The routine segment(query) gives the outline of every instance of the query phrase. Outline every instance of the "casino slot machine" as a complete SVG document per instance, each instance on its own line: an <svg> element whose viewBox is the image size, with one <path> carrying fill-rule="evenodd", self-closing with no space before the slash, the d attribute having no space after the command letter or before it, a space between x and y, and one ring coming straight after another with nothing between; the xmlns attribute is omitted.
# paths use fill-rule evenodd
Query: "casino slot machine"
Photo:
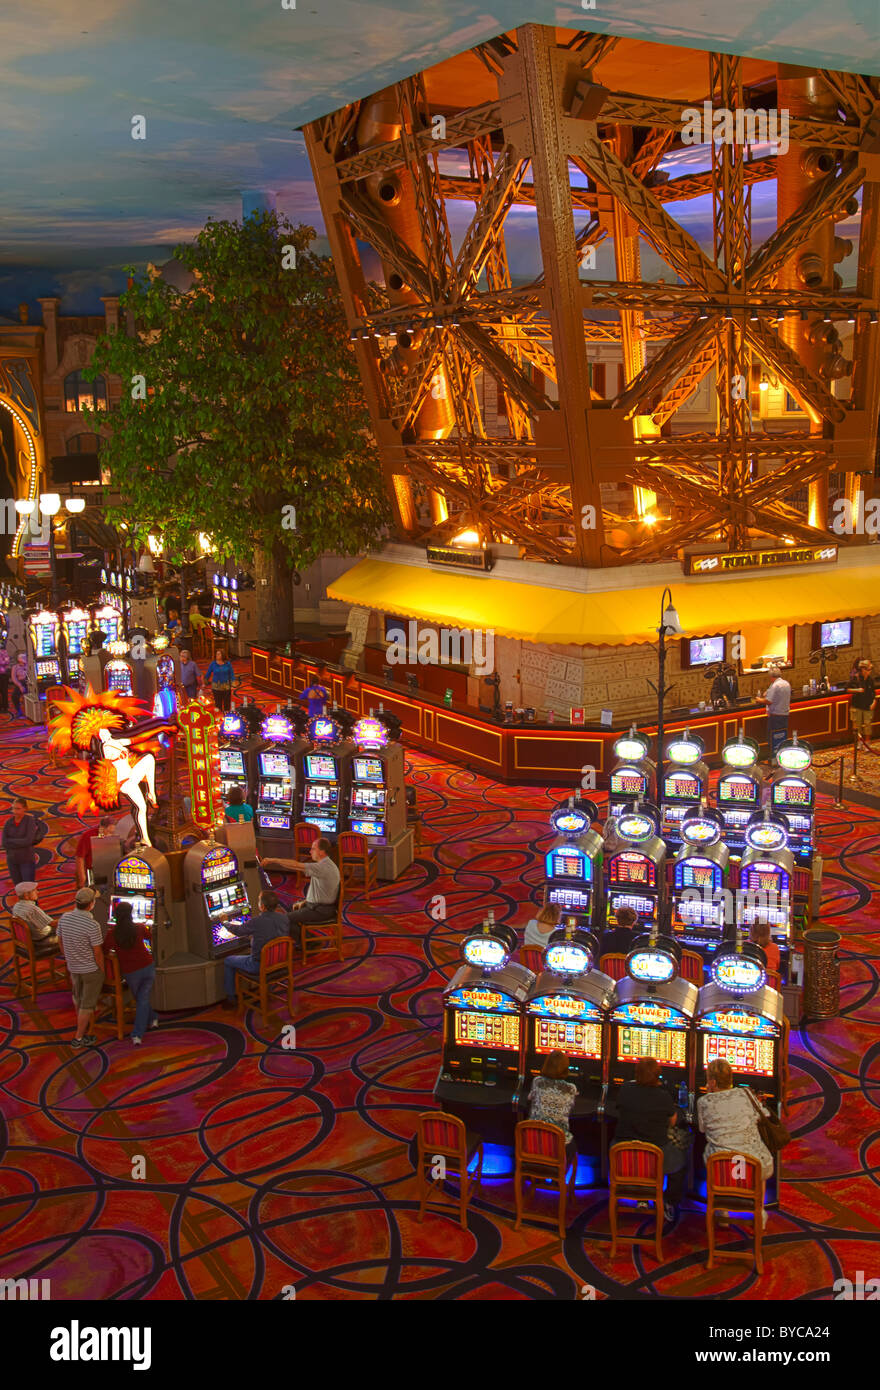
<svg viewBox="0 0 880 1390"><path fill-rule="evenodd" d="M28 659L28 696L32 704L28 714L32 719L36 713L38 723L45 717L41 710L34 710L33 702L44 704L47 689L60 685L62 680L58 643L60 625L58 615L52 611L43 609L28 616L26 634L26 647Z"/></svg>
<svg viewBox="0 0 880 1390"><path fill-rule="evenodd" d="M739 859L745 847L745 828L756 811L760 809L762 800L763 776L758 766L759 746L755 740L745 738L741 730L736 739L727 742L722 749L723 767L716 786L715 802L724 819L726 844L732 857Z"/></svg>
<svg viewBox="0 0 880 1390"><path fill-rule="evenodd" d="M461 1118L468 1128L485 1140L512 1145L518 1098L522 1083L524 1005L536 978L530 970L508 960L518 943L514 928L489 920L465 937L462 947L463 963L443 992L443 1048L441 1066L433 1094L442 1109Z"/></svg>
<svg viewBox="0 0 880 1390"><path fill-rule="evenodd" d="M151 645L153 649L140 665L137 687L141 698L152 710L154 715L171 718L177 711L177 692L180 680L179 650L176 645L170 645L166 635L160 634L152 639Z"/></svg>
<svg viewBox="0 0 880 1390"><path fill-rule="evenodd" d="M698 1000L698 987L680 977L679 970L681 949L671 938L653 933L637 942L627 959L625 976L616 983L610 1006L609 1027L608 1107L613 1115L615 1093L624 1081L635 1080L635 1064L642 1058L655 1058L660 1065L661 1081L682 1104L688 1091L686 1109L691 1113L693 1105L691 1090L693 1041L692 1024Z"/></svg>
<svg viewBox="0 0 880 1390"><path fill-rule="evenodd" d="M576 807L573 797L568 803L558 806L550 816L550 825L557 835L545 856L545 877L544 902L558 905L564 921L587 928L600 919L602 894L603 841L599 833L591 828L591 822L597 818L598 812L593 803L581 801Z"/></svg>
<svg viewBox="0 0 880 1390"><path fill-rule="evenodd" d="M552 932L544 956L544 969L530 989L525 1006L525 1048L524 1081L520 1104L525 1111L534 1076L540 1074L548 1053L563 1051L570 1061L567 1079L577 1086L578 1098L571 1116L572 1126L579 1118L601 1114L605 1098L605 1062L607 1054L607 1020L615 982L593 966L598 957L598 942L593 934L569 926ZM574 1130L581 1153L588 1150L582 1146L582 1135Z"/></svg>
<svg viewBox="0 0 880 1390"><path fill-rule="evenodd" d="M756 813L745 832L746 845L739 868L739 890L737 896L737 926L748 930L756 923L767 923L780 950L781 965L784 970L792 932L795 861L788 847L788 832L784 817L767 806L763 811Z"/></svg>
<svg viewBox="0 0 880 1390"><path fill-rule="evenodd" d="M257 837L274 852L293 845L293 831L297 820L296 805L305 741L298 738L292 720L280 711L266 716L260 729L261 741L256 752L257 781L255 815Z"/></svg>
<svg viewBox="0 0 880 1390"><path fill-rule="evenodd" d="M213 576L212 593L211 625L215 633L219 633L223 631L221 616L224 600L223 591L221 585L221 576L216 572Z"/></svg>
<svg viewBox="0 0 880 1390"><path fill-rule="evenodd" d="M641 802L653 801L656 789L656 767L648 758L649 740L633 726L628 733L615 740L613 751L617 760L611 771L610 778L609 816L616 816L625 810L630 809L633 801L637 799Z"/></svg>
<svg viewBox="0 0 880 1390"><path fill-rule="evenodd" d="M222 716L218 731L218 740L220 764L221 791L224 801L228 801L230 792L234 786L242 790L244 800L250 804L251 790L257 780L255 775L256 757L255 751L261 741L258 737L252 737L249 723L241 711L233 709Z"/></svg>
<svg viewBox="0 0 880 1390"><path fill-rule="evenodd" d="M202 840L188 849L184 862L184 873L190 948L198 956L214 958L228 954L235 950L249 950L249 940L238 933L252 915L244 878L236 854L227 846Z"/></svg>
<svg viewBox="0 0 880 1390"><path fill-rule="evenodd" d="M66 649L66 680L74 688L78 688L82 671L82 661L86 653L87 635L90 623L90 616L87 610L78 606L72 605L64 608L61 613Z"/></svg>
<svg viewBox="0 0 880 1390"><path fill-rule="evenodd" d="M303 754L303 786L302 819L316 826L323 835L336 835L343 824L343 814L351 772L351 764L354 748L350 742L342 740L340 724L326 714L308 720L309 749Z"/></svg>
<svg viewBox="0 0 880 1390"><path fill-rule="evenodd" d="M351 774L348 829L367 836L372 844L389 844L395 842L406 829L406 803L404 783L404 757L401 745L390 739L387 727L377 718L368 715L355 723L352 732L355 747L351 759Z"/></svg>
<svg viewBox="0 0 880 1390"><path fill-rule="evenodd" d="M134 926L147 928L149 933L149 948L156 966L163 965L165 956L164 943L173 939L161 930L167 918L170 901L170 874L166 856L154 848L143 846L135 853L125 855L118 863L113 871L108 923L109 927L115 924L117 906L123 902L131 905Z"/></svg>
<svg viewBox="0 0 880 1390"><path fill-rule="evenodd" d="M100 629L104 634L106 648L109 644L122 641L124 637L124 627L122 614L119 608L110 603L104 602L94 606L90 609L91 625Z"/></svg>
<svg viewBox="0 0 880 1390"><path fill-rule="evenodd" d="M634 910L641 926L647 928L660 923L665 909L666 881L666 848L658 835L655 818L636 802L635 808L613 820L613 836L611 840L606 839L605 876L606 920L609 925L614 923L617 909L627 907Z"/></svg>
<svg viewBox="0 0 880 1390"><path fill-rule="evenodd" d="M671 925L676 940L684 947L694 947L704 952L716 949L720 944L724 934L729 864L729 852L722 840L724 824L722 812L705 807L687 812L680 825L682 844L674 860L673 875Z"/></svg>
<svg viewBox="0 0 880 1390"><path fill-rule="evenodd" d="M677 848L681 845L680 824L687 810L700 806L707 794L709 775L708 768L702 760L703 743L686 729L683 734L675 736L666 744L663 785L660 791L661 818L660 835L668 848Z"/></svg>
<svg viewBox="0 0 880 1390"><path fill-rule="evenodd" d="M789 847L797 866L808 868L812 865L814 846L814 826L816 783L816 773L811 770L812 752L810 745L799 741L795 734L790 742L783 744L776 752L777 769L769 778L771 807L785 817L789 832Z"/></svg>
<svg viewBox="0 0 880 1390"><path fill-rule="evenodd" d="M135 674L134 662L120 654L123 649L128 650L128 644L124 642L114 642L108 646L108 651L111 657L103 666L103 681L105 690L112 691L122 695L132 696L135 692Z"/></svg>

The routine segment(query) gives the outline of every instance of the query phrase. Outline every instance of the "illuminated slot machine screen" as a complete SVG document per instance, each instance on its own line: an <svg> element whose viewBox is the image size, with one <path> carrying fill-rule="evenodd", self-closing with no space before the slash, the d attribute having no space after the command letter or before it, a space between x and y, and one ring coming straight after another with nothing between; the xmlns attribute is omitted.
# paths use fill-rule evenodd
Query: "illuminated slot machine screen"
<svg viewBox="0 0 880 1390"><path fill-rule="evenodd" d="M220 623L221 610L222 606L220 600L215 596L212 606L212 622L218 624Z"/></svg>
<svg viewBox="0 0 880 1390"><path fill-rule="evenodd" d="M656 886L656 866L646 855L630 851L624 851L612 856L609 862L609 881L613 883L627 883L640 884L652 888Z"/></svg>
<svg viewBox="0 0 880 1390"><path fill-rule="evenodd" d="M681 823L688 808L684 805L674 805L667 802L662 809L662 829L664 833L675 832L680 830Z"/></svg>
<svg viewBox="0 0 880 1390"><path fill-rule="evenodd" d="M46 659L35 663L36 672L38 677L43 678L51 677L59 675L60 671L60 667L56 658Z"/></svg>
<svg viewBox="0 0 880 1390"><path fill-rule="evenodd" d="M750 778L739 776L732 776L719 781L718 794L718 800L722 803L750 802L756 804L758 797L758 790L757 783Z"/></svg>
<svg viewBox="0 0 880 1390"><path fill-rule="evenodd" d="M676 1030L627 1025L622 1025L618 1027L617 1042L617 1061L622 1062L634 1062L642 1058L655 1058L661 1066L684 1068L687 1060L686 1055L687 1033L683 1030Z"/></svg>
<svg viewBox="0 0 880 1390"><path fill-rule="evenodd" d="M105 689L119 693L131 696L133 692L132 674L129 666L123 661L110 661L104 669Z"/></svg>
<svg viewBox="0 0 880 1390"><path fill-rule="evenodd" d="M233 914L248 911L248 901L244 886L240 878L211 888L206 891L206 899L209 915L213 916L218 915L228 916Z"/></svg>
<svg viewBox="0 0 880 1390"><path fill-rule="evenodd" d="M308 779L331 781L335 781L337 777L336 759L331 755L313 753L305 755L305 775Z"/></svg>
<svg viewBox="0 0 880 1390"><path fill-rule="evenodd" d="M158 662L156 667L157 685L160 691L168 689L173 686L175 671L173 658L169 656L163 656Z"/></svg>
<svg viewBox="0 0 880 1390"><path fill-rule="evenodd" d="M225 848L218 847L207 852L202 862L201 874L202 884L206 886L222 883L231 879L237 878L238 870L237 860L231 851Z"/></svg>
<svg viewBox="0 0 880 1390"><path fill-rule="evenodd" d="M237 778L245 778L244 752L237 750L220 748L220 770L221 776Z"/></svg>
<svg viewBox="0 0 880 1390"><path fill-rule="evenodd" d="M600 1022L564 1020L538 1017L535 1021L534 1040L534 1051L542 1056L561 1049L567 1056L598 1060L602 1059L602 1026Z"/></svg>
<svg viewBox="0 0 880 1390"><path fill-rule="evenodd" d="M702 793L701 781L692 775L676 772L666 777L664 783L664 796L668 798L672 797L696 801L700 800Z"/></svg>
<svg viewBox="0 0 880 1390"><path fill-rule="evenodd" d="M116 909L119 903L125 903L131 906L132 912L132 918L135 926L153 926L155 918L155 899L151 896L128 894L113 894L111 898L108 920L114 924L116 920Z"/></svg>
<svg viewBox="0 0 880 1390"><path fill-rule="evenodd" d="M726 828L735 832L744 831L752 814L752 810L737 810L725 809L723 814Z"/></svg>
<svg viewBox="0 0 880 1390"><path fill-rule="evenodd" d="M639 918L652 920L657 906L655 899L639 895L622 892L610 894L609 906L610 910L615 912L620 908L631 908Z"/></svg>
<svg viewBox="0 0 880 1390"><path fill-rule="evenodd" d="M455 1042L459 1045L518 1052L520 1044L520 1016L515 1014L495 1014L455 1010Z"/></svg>
<svg viewBox="0 0 880 1390"><path fill-rule="evenodd" d="M230 928L223 920L211 922L212 944L215 952L236 944L243 940L238 933Z"/></svg>
<svg viewBox="0 0 880 1390"><path fill-rule="evenodd" d="M116 869L114 878L116 887L133 892L152 890L154 885L152 872L146 862L135 856L129 856L120 861Z"/></svg>
<svg viewBox="0 0 880 1390"><path fill-rule="evenodd" d="M685 861L681 866L681 888L716 888L716 874L720 880L720 872L714 864L699 864L692 861Z"/></svg>
<svg viewBox="0 0 880 1390"><path fill-rule="evenodd" d="M638 796L642 798L647 794L647 778L642 775L630 773L626 774L615 774L611 775L610 784L611 793L629 797Z"/></svg>
<svg viewBox="0 0 880 1390"><path fill-rule="evenodd" d="M87 619L75 620L68 623L66 628L67 634L69 656L78 656L82 654L87 634Z"/></svg>
<svg viewBox="0 0 880 1390"><path fill-rule="evenodd" d="M36 657L53 657L56 649L55 626L48 623L33 624L32 631L32 638Z"/></svg>
<svg viewBox="0 0 880 1390"><path fill-rule="evenodd" d="M290 816L275 815L268 813L260 813L258 818L261 829L280 829L285 830L290 828Z"/></svg>
<svg viewBox="0 0 880 1390"><path fill-rule="evenodd" d="M775 1041L770 1038L736 1036L706 1032L703 1038L703 1065L704 1069L714 1060L725 1060L735 1072L770 1077L774 1077Z"/></svg>
<svg viewBox="0 0 880 1390"><path fill-rule="evenodd" d="M549 901L570 911L579 912L589 910L590 904L590 895L585 892L554 886L549 890Z"/></svg>
<svg viewBox="0 0 880 1390"><path fill-rule="evenodd" d="M384 783L384 766L381 759L357 757L354 760L354 780L360 782L375 782Z"/></svg>
<svg viewBox="0 0 880 1390"><path fill-rule="evenodd" d="M797 780L786 779L774 784L772 792L772 805L787 808L792 806L811 807L813 803L813 788L807 783Z"/></svg>
<svg viewBox="0 0 880 1390"><path fill-rule="evenodd" d="M771 867L764 869L753 865L748 867L745 880L741 886L748 890L769 893L782 893L788 891L788 875L784 871Z"/></svg>
<svg viewBox="0 0 880 1390"><path fill-rule="evenodd" d="M582 879L586 877L583 871L583 862L580 856L567 856L557 853L552 856L552 873L554 877Z"/></svg>
<svg viewBox="0 0 880 1390"><path fill-rule="evenodd" d="M287 754L276 752L265 752L259 754L260 773L262 777L290 777L290 760Z"/></svg>
<svg viewBox="0 0 880 1390"><path fill-rule="evenodd" d="M352 805L364 808L384 808L385 798L384 788L367 786L369 787L354 787L352 794Z"/></svg>
<svg viewBox="0 0 880 1390"><path fill-rule="evenodd" d="M260 798L263 803L289 804L292 793L292 784L289 778L279 780L268 781L263 784L260 791Z"/></svg>

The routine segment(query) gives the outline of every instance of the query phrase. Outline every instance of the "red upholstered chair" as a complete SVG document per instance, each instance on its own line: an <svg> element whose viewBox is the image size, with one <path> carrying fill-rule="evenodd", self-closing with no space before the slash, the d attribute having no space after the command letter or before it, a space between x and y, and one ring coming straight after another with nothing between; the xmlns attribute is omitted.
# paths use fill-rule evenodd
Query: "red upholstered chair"
<svg viewBox="0 0 880 1390"><path fill-rule="evenodd" d="M517 1124L515 1134L515 1178L516 1214L515 1229L519 1230L522 1222L524 1198L523 1185L526 1181L550 1183L558 1189L558 1230L561 1239L565 1236L567 1196L573 1196L577 1162L575 1157L568 1178L565 1135L561 1127L537 1121L527 1120Z"/></svg>
<svg viewBox="0 0 880 1390"><path fill-rule="evenodd" d="M609 953L602 956L599 962L599 970L617 981L625 977L626 971L626 956L618 953Z"/></svg>
<svg viewBox="0 0 880 1390"><path fill-rule="evenodd" d="M55 966L57 961L64 968L57 942L49 948L43 948L33 942L28 924L24 919L13 915L10 919L12 930L13 952L13 962L16 978L16 992L21 993L23 986L23 974L26 969L30 971L30 990L32 1002L36 1002L37 996L38 972L40 967L48 964L50 980L52 989L61 983L60 978L56 983Z"/></svg>
<svg viewBox="0 0 880 1390"><path fill-rule="evenodd" d="M417 1120L417 1154L418 1176L421 1192L418 1219L422 1223L426 1205L435 1186L445 1180L450 1169L459 1176L459 1215L462 1228L467 1230L466 1209L474 1186L481 1182L483 1159L483 1144L478 1136L468 1134L462 1120L444 1112L433 1111L420 1113ZM468 1178L468 1168L474 1157L478 1157L477 1167L473 1179ZM438 1159L442 1159L441 1174L434 1175Z"/></svg>
<svg viewBox="0 0 880 1390"><path fill-rule="evenodd" d="M683 950L681 959L680 972L682 978L694 984L699 988L703 986L705 979L705 970L702 956L698 952Z"/></svg>
<svg viewBox="0 0 880 1390"><path fill-rule="evenodd" d="M707 1270L712 1270L716 1261L753 1259L758 1273L763 1273L762 1237L763 1230L764 1181L760 1162L751 1156L730 1151L719 1151L708 1156L706 1160L707 1184L707 1227L708 1251ZM752 1249L735 1252L720 1252L716 1251L715 1212L728 1210L745 1211L751 1215L754 1225Z"/></svg>
<svg viewBox="0 0 880 1390"><path fill-rule="evenodd" d="M307 822L298 822L294 827L294 837L295 849L297 858L304 859L308 857L310 848L313 842L319 838L321 833L315 825Z"/></svg>
<svg viewBox="0 0 880 1390"><path fill-rule="evenodd" d="M663 1190L663 1151L654 1145L637 1142L624 1142L612 1146L610 1152L609 1213L612 1239L611 1256L616 1256L618 1243L652 1246L658 1263L663 1263L662 1236L664 1213ZM622 1198L653 1203L655 1211L655 1231L653 1237L621 1236L618 1232L618 1203Z"/></svg>
<svg viewBox="0 0 880 1390"><path fill-rule="evenodd" d="M121 1041L123 1037L126 1003L130 1004L133 1013L134 1002L130 995L126 996L126 986L122 976L117 955L114 951L106 951L105 956L105 981L94 1014L95 1023L109 1019L115 1024L117 1040Z"/></svg>
<svg viewBox="0 0 880 1390"><path fill-rule="evenodd" d="M338 959L341 963L344 957L343 939L344 919L344 883L340 880L339 893L336 908L328 904L326 920L319 922L301 922L301 955L303 966L307 964L308 955L315 942L335 945Z"/></svg>
<svg viewBox="0 0 880 1390"><path fill-rule="evenodd" d="M267 1026L270 990L279 988L282 995L286 992L288 1017L293 1018L294 998L294 984L293 967L295 946L288 934L273 939L265 944L260 954L260 972L258 977L251 976L242 971L236 971L236 1008L241 1011L247 1004L259 1005L263 1028Z"/></svg>
<svg viewBox="0 0 880 1390"><path fill-rule="evenodd" d="M518 954L520 962L528 969L536 975L540 975L544 968L543 959L544 953L542 949L535 947L521 947Z"/></svg>
<svg viewBox="0 0 880 1390"><path fill-rule="evenodd" d="M377 865L375 850L371 848L368 838L361 833L350 831L344 831L339 834L337 842L338 864L341 876L346 879L346 874L352 875L354 870L358 868L362 871L365 898L368 903L370 886L377 886Z"/></svg>

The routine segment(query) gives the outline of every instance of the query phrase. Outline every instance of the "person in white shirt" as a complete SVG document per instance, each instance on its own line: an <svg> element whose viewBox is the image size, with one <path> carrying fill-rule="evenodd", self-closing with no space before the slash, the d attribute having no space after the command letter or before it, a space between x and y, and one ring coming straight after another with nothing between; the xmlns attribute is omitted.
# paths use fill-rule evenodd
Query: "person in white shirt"
<svg viewBox="0 0 880 1390"><path fill-rule="evenodd" d="M12 908L12 916L26 921L29 927L32 940L39 953L57 949L58 945L56 926L52 919L38 906L38 886L36 882L27 880L17 883L15 890L18 900Z"/></svg>
<svg viewBox="0 0 880 1390"><path fill-rule="evenodd" d="M765 693L756 697L767 705L768 721L768 738L771 758L785 741L787 735L792 691L790 683L784 679L780 665L770 665L769 672L774 678Z"/></svg>
<svg viewBox="0 0 880 1390"><path fill-rule="evenodd" d="M536 918L531 919L526 926L523 943L524 948L536 948L543 951L547 947L551 933L559 926L560 912L559 906L555 904L547 904L541 909Z"/></svg>
<svg viewBox="0 0 880 1390"><path fill-rule="evenodd" d="M266 859L262 861L264 868L303 873L310 879L305 899L293 903L289 915L290 936L298 944L301 939L301 923L325 923L333 918L337 907L340 889L340 871L329 855L332 846L328 839L321 837L314 841L310 847L311 862L292 861L279 859Z"/></svg>
<svg viewBox="0 0 880 1390"><path fill-rule="evenodd" d="M731 1064L721 1058L709 1062L707 1070L707 1093L697 1101L697 1117L699 1130L706 1135L706 1155L721 1151L729 1151L753 1158L760 1163L765 1182L772 1176L774 1165L773 1158L761 1139L758 1127L759 1111L766 1118L769 1112L756 1100L754 1104L743 1086L733 1088ZM767 1225L767 1214L765 1209L762 1222Z"/></svg>

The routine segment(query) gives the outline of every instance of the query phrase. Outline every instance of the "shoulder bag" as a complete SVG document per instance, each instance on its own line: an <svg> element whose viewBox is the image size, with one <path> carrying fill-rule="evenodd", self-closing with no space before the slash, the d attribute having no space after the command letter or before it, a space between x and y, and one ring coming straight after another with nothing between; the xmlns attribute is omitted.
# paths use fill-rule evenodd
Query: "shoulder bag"
<svg viewBox="0 0 880 1390"><path fill-rule="evenodd" d="M757 1114L757 1126L760 1138L771 1155L775 1156L790 1142L792 1137L787 1127L771 1113L765 1117L761 1112L761 1108L758 1101L749 1087L743 1087Z"/></svg>

